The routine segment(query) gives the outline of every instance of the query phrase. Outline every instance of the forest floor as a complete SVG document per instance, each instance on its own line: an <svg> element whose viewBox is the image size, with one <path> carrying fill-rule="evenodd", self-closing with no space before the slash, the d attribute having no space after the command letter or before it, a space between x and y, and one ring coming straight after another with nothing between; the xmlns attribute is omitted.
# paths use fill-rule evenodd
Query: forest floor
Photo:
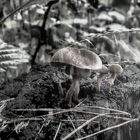
<svg viewBox="0 0 140 140"><path fill-rule="evenodd" d="M60 96L59 91L59 82L61 82L63 89L64 95L70 86L70 82L69 78L65 73L58 71L58 69L49 65L43 66L39 65L35 65L28 74L24 74L13 80L3 83L0 88L0 99L3 100L11 98L14 98L14 100L8 101L5 108L2 110L1 131L0 137L3 139L7 139L13 136L17 138L22 140L33 139L39 140L48 139L61 139L63 138L75 129L88 120L100 114L107 113L116 113L116 112L108 110L108 108L124 111L130 113L131 117L126 114L105 116L95 120L86 125L82 129L71 136L70 139L75 139L79 137L83 137L101 130L128 120L131 118L136 118L139 116L140 104L140 64L125 64L122 66L124 70L122 74L117 77L114 84L111 89L111 93L107 92L109 91L107 82L107 78L103 81L100 94L96 92L96 75L94 72L89 78L81 80L80 87L80 92L79 96L80 100L80 104L70 109L64 109L63 106L64 97ZM107 133L103 133L97 136L96 138L105 140L109 138L117 137L117 130L114 129L114 131L110 131ZM137 131L140 129L139 125L140 121L136 124L138 125L131 126L131 131ZM138 137L132 133L130 136L137 139ZM14 110L16 109L30 109L28 110Z"/></svg>

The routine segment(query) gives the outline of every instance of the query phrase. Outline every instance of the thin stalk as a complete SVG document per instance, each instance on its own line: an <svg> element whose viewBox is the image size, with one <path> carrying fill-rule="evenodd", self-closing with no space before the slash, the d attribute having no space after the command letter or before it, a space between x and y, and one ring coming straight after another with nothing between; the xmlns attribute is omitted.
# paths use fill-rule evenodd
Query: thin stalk
<svg viewBox="0 0 140 140"><path fill-rule="evenodd" d="M93 108L100 109L104 110L117 112L120 113L131 116L131 114L127 112L115 109L107 108L99 106L81 106L84 108Z"/></svg>

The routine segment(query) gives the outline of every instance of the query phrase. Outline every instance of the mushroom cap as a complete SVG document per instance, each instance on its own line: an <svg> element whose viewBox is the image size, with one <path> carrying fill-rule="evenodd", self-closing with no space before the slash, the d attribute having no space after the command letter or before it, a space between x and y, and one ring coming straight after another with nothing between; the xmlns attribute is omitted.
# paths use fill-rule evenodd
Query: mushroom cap
<svg viewBox="0 0 140 140"><path fill-rule="evenodd" d="M108 68L111 73L121 74L123 72L123 68L118 64L111 64L107 65L110 66Z"/></svg>
<svg viewBox="0 0 140 140"><path fill-rule="evenodd" d="M51 60L51 63L55 63L71 65L81 69L86 69L97 70L102 68L102 62L98 55L95 53L91 51L86 49L81 49L68 47L64 47L66 48L63 48L57 51L53 56Z"/></svg>

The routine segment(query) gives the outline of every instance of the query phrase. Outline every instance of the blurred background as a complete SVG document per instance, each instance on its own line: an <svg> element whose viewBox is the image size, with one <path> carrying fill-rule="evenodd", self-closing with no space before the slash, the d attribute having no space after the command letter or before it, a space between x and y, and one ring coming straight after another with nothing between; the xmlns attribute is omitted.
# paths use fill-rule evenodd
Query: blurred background
<svg viewBox="0 0 140 140"><path fill-rule="evenodd" d="M60 48L69 46L70 45L74 47L84 47L96 52L97 54L106 59L107 63L114 63L132 62L139 63L140 61L139 57L140 53L140 38L139 34L140 18L140 4L138 0L78 0L47 0L34 0L30 1L26 0L1 0L0 3L0 62L1 82L2 82L8 79L14 78L21 74L29 71L31 67L35 64L40 64L44 65L50 62L51 57L54 53L54 52Z"/></svg>

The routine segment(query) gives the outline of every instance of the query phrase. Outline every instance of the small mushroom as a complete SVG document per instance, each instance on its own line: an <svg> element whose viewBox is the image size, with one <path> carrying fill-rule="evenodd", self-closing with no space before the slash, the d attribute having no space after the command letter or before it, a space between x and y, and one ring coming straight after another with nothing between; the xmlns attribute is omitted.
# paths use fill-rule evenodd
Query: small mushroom
<svg viewBox="0 0 140 140"><path fill-rule="evenodd" d="M102 65L102 68L97 71L98 73L99 71L99 74L97 78L97 91L100 92L100 89L103 77L108 74L110 74L110 76L108 80L109 86L109 93L111 90L111 86L113 85L117 75L121 74L123 72L123 68L118 64L109 64L105 66L106 65Z"/></svg>
<svg viewBox="0 0 140 140"><path fill-rule="evenodd" d="M72 102L78 103L78 97L80 89L80 79L82 78L86 78L91 75L91 70L97 70L102 68L102 62L98 55L93 52L86 49L80 49L68 47L66 47L57 51L53 56L51 62L53 64L63 64L70 67L70 74L72 77L72 82L71 86L67 92L65 97L65 101L68 102L68 105L71 106Z"/></svg>
<svg viewBox="0 0 140 140"><path fill-rule="evenodd" d="M113 85L117 75L121 74L123 72L123 68L118 64L109 64L108 67L110 74L111 74L109 79L110 89L111 91L111 86Z"/></svg>

